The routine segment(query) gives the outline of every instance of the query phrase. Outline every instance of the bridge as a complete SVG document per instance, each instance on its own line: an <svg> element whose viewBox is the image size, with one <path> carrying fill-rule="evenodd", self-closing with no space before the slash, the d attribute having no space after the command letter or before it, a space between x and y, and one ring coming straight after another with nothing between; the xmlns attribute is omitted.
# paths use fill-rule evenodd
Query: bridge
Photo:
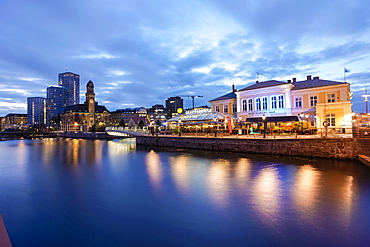
<svg viewBox="0 0 370 247"><path fill-rule="evenodd" d="M149 132L149 129L146 127L141 128L131 127L132 128L120 126L116 127L111 127L111 126L105 128L105 132L109 135L115 136L126 137L145 136L147 136Z"/></svg>

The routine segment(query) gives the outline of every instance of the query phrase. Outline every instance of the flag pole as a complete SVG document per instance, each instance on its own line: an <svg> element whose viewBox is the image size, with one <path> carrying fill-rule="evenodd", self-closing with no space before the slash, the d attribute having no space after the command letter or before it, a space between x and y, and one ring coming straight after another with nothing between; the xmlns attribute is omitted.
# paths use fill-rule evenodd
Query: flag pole
<svg viewBox="0 0 370 247"><path fill-rule="evenodd" d="M344 66L344 82L346 82L346 68Z"/></svg>

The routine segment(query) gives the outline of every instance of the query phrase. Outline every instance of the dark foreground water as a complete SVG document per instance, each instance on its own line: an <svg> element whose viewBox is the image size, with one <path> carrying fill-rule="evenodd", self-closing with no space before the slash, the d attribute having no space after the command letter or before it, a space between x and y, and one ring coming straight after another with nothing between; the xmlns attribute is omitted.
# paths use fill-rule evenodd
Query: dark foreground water
<svg viewBox="0 0 370 247"><path fill-rule="evenodd" d="M135 146L131 139L110 141L66 139L46 139L42 140L19 140L0 142L0 212L3 216L13 246L214 246L370 246L370 170L354 162L228 153L163 149L157 150Z"/></svg>

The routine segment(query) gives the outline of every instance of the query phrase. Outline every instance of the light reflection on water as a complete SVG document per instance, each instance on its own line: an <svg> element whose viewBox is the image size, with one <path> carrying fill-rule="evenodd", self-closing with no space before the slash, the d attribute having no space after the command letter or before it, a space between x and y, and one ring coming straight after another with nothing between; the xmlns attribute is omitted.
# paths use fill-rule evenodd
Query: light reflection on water
<svg viewBox="0 0 370 247"><path fill-rule="evenodd" d="M246 246L266 245L335 246L360 246L370 239L367 233L370 228L370 221L363 221L370 216L370 171L351 162L283 157L178 150L136 147L134 139L113 140L45 139L41 140L21 140L0 142L0 208L14 246L190 246Z"/></svg>

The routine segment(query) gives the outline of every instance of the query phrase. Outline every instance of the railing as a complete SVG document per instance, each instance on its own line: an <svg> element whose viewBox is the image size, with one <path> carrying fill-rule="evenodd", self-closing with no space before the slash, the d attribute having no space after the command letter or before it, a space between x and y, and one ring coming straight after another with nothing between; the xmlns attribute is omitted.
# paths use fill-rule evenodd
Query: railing
<svg viewBox="0 0 370 247"><path fill-rule="evenodd" d="M147 127L142 128L132 127L125 127L121 126L113 127L115 126L110 126L105 128L106 133L110 135L121 136L126 136L130 135L133 136L137 136L148 135L149 131Z"/></svg>

